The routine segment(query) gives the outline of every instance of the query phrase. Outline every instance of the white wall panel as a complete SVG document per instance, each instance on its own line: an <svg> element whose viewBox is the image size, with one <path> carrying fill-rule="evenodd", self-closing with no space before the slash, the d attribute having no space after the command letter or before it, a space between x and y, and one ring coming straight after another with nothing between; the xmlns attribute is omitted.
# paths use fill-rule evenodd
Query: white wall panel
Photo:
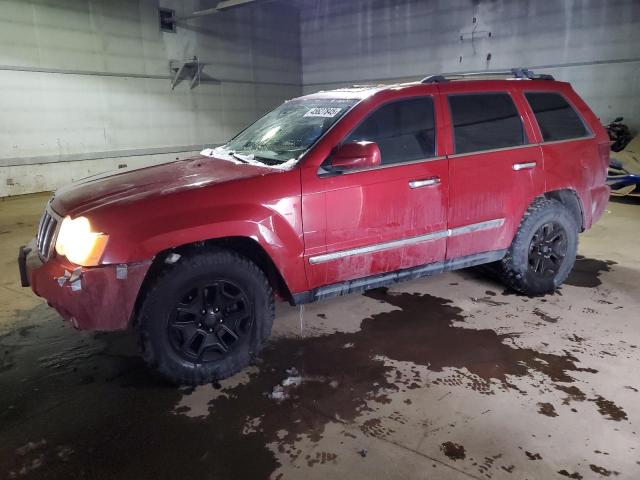
<svg viewBox="0 0 640 480"><path fill-rule="evenodd" d="M197 10L202 2L194 0L23 0L0 0L0 110L0 196L54 188L69 170L69 162L86 158L87 167L74 166L74 173L108 167L117 161L110 157L128 157L131 152L175 151L180 146L190 150L198 146L222 143L274 106L301 93L301 64L298 10L292 6L277 3L240 7L202 18L180 22L176 34L160 32L158 22L158 6L175 8L179 17ZM202 83L191 90L187 79L171 91L169 60L185 60L195 55L206 64ZM49 177L31 181L27 170L8 169L5 165L39 164L53 172ZM153 154L153 160L173 157Z"/></svg>
<svg viewBox="0 0 640 480"><path fill-rule="evenodd" d="M634 128L640 129L640 49L640 0L437 0L429 1L407 0L303 0L301 27L304 91L308 92L356 83L369 83L377 81L414 80L428 74L510 68L521 66L553 66L543 71L571 82L605 121L622 114Z"/></svg>

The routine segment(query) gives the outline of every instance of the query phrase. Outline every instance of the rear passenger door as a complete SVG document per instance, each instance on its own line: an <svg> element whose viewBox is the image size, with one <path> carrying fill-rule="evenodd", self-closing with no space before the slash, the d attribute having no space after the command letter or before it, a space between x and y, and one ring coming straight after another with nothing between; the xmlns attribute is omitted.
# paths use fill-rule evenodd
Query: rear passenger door
<svg viewBox="0 0 640 480"><path fill-rule="evenodd" d="M541 150L535 139L530 121L524 112L522 95L500 85L482 88L482 93L478 93L480 84L457 84L453 82L439 86L448 107L450 130L448 149L450 176L450 186L448 220L450 234L447 244L447 259L462 257L508 248L527 207L536 196L545 189Z"/></svg>

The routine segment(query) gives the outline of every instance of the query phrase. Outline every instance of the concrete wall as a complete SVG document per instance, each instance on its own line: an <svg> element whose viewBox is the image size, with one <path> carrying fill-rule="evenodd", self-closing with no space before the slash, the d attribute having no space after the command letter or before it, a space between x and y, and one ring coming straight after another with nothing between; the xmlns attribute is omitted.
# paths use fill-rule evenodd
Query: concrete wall
<svg viewBox="0 0 640 480"><path fill-rule="evenodd" d="M158 24L158 0L0 0L0 177L0 196L54 189L72 180L124 165L143 165L187 156L204 145L222 143L257 117L286 99L301 94L301 78L298 11L293 7L277 3L239 7L218 14L180 23L176 33L161 33ZM206 64L202 84L190 90L188 81L184 81L171 91L169 59L184 60L195 55ZM195 0L160 0L161 6L175 9L180 16L212 4Z"/></svg>
<svg viewBox="0 0 640 480"><path fill-rule="evenodd" d="M414 80L426 74L528 66L571 82L605 122L621 114L634 129L640 128L640 0L303 0L259 3L180 23L177 33L159 32L157 10L159 3L184 15L215 4L215 0L0 0L0 196L47 190L84 176L122 166L142 165L188 156L205 145L221 143L280 101L307 92L357 83ZM171 91L168 60L183 60L196 55L206 64L203 82L191 91L185 80Z"/></svg>
<svg viewBox="0 0 640 480"><path fill-rule="evenodd" d="M527 66L572 83L603 121L609 121L620 114L636 130L640 130L640 0L448 0L419 1L411 0L305 0L301 24L304 91L309 92L356 83L414 80L431 73L472 71Z"/></svg>

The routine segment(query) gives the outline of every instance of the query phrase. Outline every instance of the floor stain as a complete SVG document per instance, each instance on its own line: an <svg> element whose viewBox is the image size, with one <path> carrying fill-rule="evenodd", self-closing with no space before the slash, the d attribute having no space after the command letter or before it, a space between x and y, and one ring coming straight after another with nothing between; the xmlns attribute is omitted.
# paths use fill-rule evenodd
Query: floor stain
<svg viewBox="0 0 640 480"><path fill-rule="evenodd" d="M497 454L490 457L485 457L483 463L479 465L478 469L479 473L480 473L486 476L491 476L487 473L493 468L495 461L501 458L503 454Z"/></svg>
<svg viewBox="0 0 640 480"><path fill-rule="evenodd" d="M577 472L570 473L565 469L561 469L563 470L558 471L559 474L568 478L576 480L582 480L583 476Z"/></svg>
<svg viewBox="0 0 640 480"><path fill-rule="evenodd" d="M567 394L567 395L563 400L563 405L568 405L572 402L582 402L587 401L595 403L598 408L598 412L604 417L610 420L616 421L629 420L626 412L612 401L606 399L600 395L596 395L595 398L588 398L586 394L576 386L572 385L562 385L556 384L555 388Z"/></svg>
<svg viewBox="0 0 640 480"><path fill-rule="evenodd" d="M570 285L580 287L594 288L600 286L602 283L600 276L603 272L610 272L613 265L616 265L616 262L608 260L601 260L588 258L578 255L574 266L569 276L564 283Z"/></svg>
<svg viewBox="0 0 640 480"><path fill-rule="evenodd" d="M539 408L538 413L542 414L549 417L556 417L559 415L556 411L554 406L550 403L538 403Z"/></svg>
<svg viewBox="0 0 640 480"><path fill-rule="evenodd" d="M309 454L305 456L305 461L306 459L308 467L312 467L317 464L323 464L337 461L338 455L334 453L328 452L316 452L314 455Z"/></svg>
<svg viewBox="0 0 640 480"><path fill-rule="evenodd" d="M620 472L612 471L611 471L603 467L595 465L596 464L590 464L590 469L594 472L605 477L608 477L612 475L618 476Z"/></svg>
<svg viewBox="0 0 640 480"><path fill-rule="evenodd" d="M600 414L611 420L618 421L627 420L628 418L626 412L621 408L611 401L606 399L601 396L597 396L593 401L595 402L598 407Z"/></svg>
<svg viewBox="0 0 640 480"><path fill-rule="evenodd" d="M508 305L508 302L503 302L495 300L487 296L488 297L474 298L470 299L476 303L482 303L491 306L499 306Z"/></svg>
<svg viewBox="0 0 640 480"><path fill-rule="evenodd" d="M466 458L466 454L465 449L462 445L457 444L450 441L448 441L441 444L441 449L444 454L449 458L455 461L457 460L461 460Z"/></svg>
<svg viewBox="0 0 640 480"><path fill-rule="evenodd" d="M576 401L578 402L585 401L587 398L586 394L579 389L579 388L575 386L563 385L555 385L555 388L567 394L567 396L563 400L563 405L569 405L571 401Z"/></svg>
<svg viewBox="0 0 640 480"><path fill-rule="evenodd" d="M398 307L398 310L376 314L362 322L362 330L355 335L362 334L367 349L395 360L407 361L426 366L431 370L439 372L446 368L464 368L484 382L496 380L506 387L513 388L507 376L526 376L533 370L545 375L554 382L572 382L571 372L596 372L591 369L579 367L577 358L566 352L561 355L544 353L528 348L519 348L504 341L516 338L515 334L499 334L489 329L472 329L453 324L464 322L465 318L461 309L453 305L451 301L426 294L390 293L385 289L370 290L365 295ZM392 343L387 338L394 338Z"/></svg>
<svg viewBox="0 0 640 480"><path fill-rule="evenodd" d="M35 478L174 478L178 477L211 478L265 478L279 466L272 453L264 446L271 439L260 432L242 436L242 429L248 409L249 400L218 402L216 415L204 421L170 413L186 392L157 378L140 361L126 334L93 335L70 331L55 316L36 308L34 315L42 316L38 327L33 328L15 353L15 365L0 375L0 436L3 440L0 449L0 470L9 476ZM41 358L52 358L57 351L66 352L62 362L40 362ZM2 340L18 343L21 337L17 333ZM95 378L90 384L82 380L89 375ZM246 452L251 452L251 462L246 462ZM254 392L259 400L261 392Z"/></svg>
<svg viewBox="0 0 640 480"><path fill-rule="evenodd" d="M281 465L273 449L294 461L303 454L294 445L304 437L315 443L321 439L328 423L349 424L375 408L375 403L389 403L389 395L417 382L412 373L405 379L386 359L417 364L437 373L452 368L487 389L493 386L520 391L508 381L510 376L521 377L537 372L556 384L573 382L572 372L595 372L578 366L578 360L569 353L551 354L518 347L513 342L517 334L499 334L493 330L467 328L463 311L449 300L426 294L394 293L384 288L366 292L366 296L396 308L372 315L361 322L360 331L334 333L318 337L286 337L272 340L244 383L227 388L214 385L205 417L191 417L175 407L197 390L174 387L157 378L142 364L127 334L80 334L54 322L7 338L21 345L12 355L12 366L0 374L0 382L11 387L0 391L0 433L15 444L0 447L0 471L17 472L35 466L31 477L152 478L267 478ZM289 388L284 398L277 402L269 395L289 377L294 368L302 380ZM464 447L447 441L441 445L446 456L454 460L465 459ZM16 447L44 438L47 445L22 457L15 454ZM368 434L381 437L393 432L373 419ZM622 415L603 399L600 407L613 417ZM305 459L313 465L332 460L331 454ZM39 309L38 315L56 316ZM246 452L251 452L251 462L246 462Z"/></svg>
<svg viewBox="0 0 640 480"><path fill-rule="evenodd" d="M532 312L534 315L549 323L557 323L560 318L561 317L553 317L536 307Z"/></svg>

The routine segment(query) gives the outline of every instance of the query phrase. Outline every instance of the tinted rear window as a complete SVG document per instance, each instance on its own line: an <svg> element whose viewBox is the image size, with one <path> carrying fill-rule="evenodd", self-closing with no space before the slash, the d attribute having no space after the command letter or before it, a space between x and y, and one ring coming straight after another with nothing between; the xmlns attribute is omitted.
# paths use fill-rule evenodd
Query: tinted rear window
<svg viewBox="0 0 640 480"><path fill-rule="evenodd" d="M510 96L505 93L485 93L483 94L470 94L452 95L448 98L453 122L456 153L464 153L517 146L525 143L522 123L518 112Z"/></svg>
<svg viewBox="0 0 640 480"><path fill-rule="evenodd" d="M434 105L431 97L420 97L420 98L401 100L383 106L368 116L348 138L346 142L369 141L377 143L381 152L381 162L384 164L404 162L429 158L435 156L435 132Z"/></svg>
<svg viewBox="0 0 640 480"><path fill-rule="evenodd" d="M530 92L525 94L526 98L530 105L534 113L541 131L544 141L553 141L584 137L588 134L587 130L578 114L560 94L553 93Z"/></svg>

